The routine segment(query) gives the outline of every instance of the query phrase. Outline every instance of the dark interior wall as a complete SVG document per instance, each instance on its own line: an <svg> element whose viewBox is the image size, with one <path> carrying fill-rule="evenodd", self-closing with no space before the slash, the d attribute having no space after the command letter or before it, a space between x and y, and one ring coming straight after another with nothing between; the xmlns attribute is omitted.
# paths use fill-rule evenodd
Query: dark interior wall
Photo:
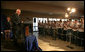
<svg viewBox="0 0 85 52"><path fill-rule="evenodd" d="M22 20L26 21L27 20L32 20L34 18L32 17L37 17L48 18L48 17L51 18L62 18L64 16L58 15L53 14L53 15L42 13L35 12L29 11L23 11L22 9L21 14L21 16ZM1 10L1 14L5 14L7 16L12 16L15 12L15 10L3 9Z"/></svg>
<svg viewBox="0 0 85 52"><path fill-rule="evenodd" d="M13 10L1 9L1 14L5 14L6 16L10 16L16 11Z"/></svg>

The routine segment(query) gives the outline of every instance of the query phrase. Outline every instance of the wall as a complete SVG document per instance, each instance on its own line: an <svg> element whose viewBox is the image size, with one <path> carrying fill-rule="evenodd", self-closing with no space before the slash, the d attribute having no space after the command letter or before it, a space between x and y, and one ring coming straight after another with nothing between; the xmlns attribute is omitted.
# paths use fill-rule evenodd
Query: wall
<svg viewBox="0 0 85 52"><path fill-rule="evenodd" d="M34 16L35 17L38 17L47 18L45 17L49 18L47 17L52 18L62 18L64 16L62 15L57 15L53 14L53 15L42 13L34 12L30 11L26 11L22 10L21 15L22 20L26 21L27 20L32 20ZM15 10L3 9L1 10L1 14L4 14L8 16L12 16L15 12Z"/></svg>

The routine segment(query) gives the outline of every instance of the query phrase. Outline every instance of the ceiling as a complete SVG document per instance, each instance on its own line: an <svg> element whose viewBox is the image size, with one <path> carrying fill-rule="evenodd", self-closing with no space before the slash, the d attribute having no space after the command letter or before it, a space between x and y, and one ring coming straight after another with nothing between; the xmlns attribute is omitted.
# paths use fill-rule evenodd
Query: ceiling
<svg viewBox="0 0 85 52"><path fill-rule="evenodd" d="M73 7L82 8L83 10L84 6L84 1L41 1L43 2L39 1L34 2L36 3L40 3L52 5L64 7ZM32 2L33 2L33 1L32 0ZM82 7L79 7L80 6Z"/></svg>
<svg viewBox="0 0 85 52"><path fill-rule="evenodd" d="M56 14L61 14L62 15L66 13L66 9L69 7L73 7L76 8L77 11L76 12L77 15L84 15L84 1L1 1L1 8L4 9L12 9L13 10L19 8L22 10L35 12L42 13L51 14L49 15Z"/></svg>

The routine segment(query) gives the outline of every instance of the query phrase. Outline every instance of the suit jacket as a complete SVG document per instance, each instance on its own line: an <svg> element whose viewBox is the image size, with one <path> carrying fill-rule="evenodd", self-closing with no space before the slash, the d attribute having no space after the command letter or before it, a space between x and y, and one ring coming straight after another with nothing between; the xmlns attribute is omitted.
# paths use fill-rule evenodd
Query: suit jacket
<svg viewBox="0 0 85 52"><path fill-rule="evenodd" d="M17 14L13 14L15 15L12 15L11 20L13 26L15 26L21 23L21 19Z"/></svg>
<svg viewBox="0 0 85 52"><path fill-rule="evenodd" d="M10 30L11 29L11 25L10 22L6 22L5 26L6 24L5 30Z"/></svg>

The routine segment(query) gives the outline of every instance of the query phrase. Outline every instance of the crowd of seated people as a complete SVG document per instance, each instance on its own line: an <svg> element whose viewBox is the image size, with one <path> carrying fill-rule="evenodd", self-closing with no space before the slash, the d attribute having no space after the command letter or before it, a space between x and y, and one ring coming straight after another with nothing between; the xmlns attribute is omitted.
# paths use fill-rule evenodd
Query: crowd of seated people
<svg viewBox="0 0 85 52"><path fill-rule="evenodd" d="M65 41L70 42L73 44L80 46L84 46L84 17L79 18L81 19L74 19L72 22L72 19L68 19L67 21L61 21L63 20L57 21L48 21L47 23L39 22L39 33L42 37L43 34L44 38L46 36L50 36L54 39L52 40L60 39Z"/></svg>

